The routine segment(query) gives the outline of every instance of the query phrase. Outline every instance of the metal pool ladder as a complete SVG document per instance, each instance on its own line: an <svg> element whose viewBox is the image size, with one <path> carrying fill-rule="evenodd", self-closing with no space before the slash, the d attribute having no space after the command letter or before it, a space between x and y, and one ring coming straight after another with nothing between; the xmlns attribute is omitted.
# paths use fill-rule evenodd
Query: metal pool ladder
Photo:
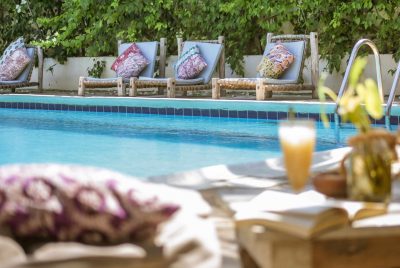
<svg viewBox="0 0 400 268"><path fill-rule="evenodd" d="M386 128L390 129L390 122L391 110L393 102L395 97L395 93L397 88L400 76L400 61L399 61L392 85L389 96L386 106L385 113L385 124Z"/></svg>
<svg viewBox="0 0 400 268"><path fill-rule="evenodd" d="M380 97L383 103L383 90L382 81L381 68L380 57L379 52L376 46L371 40L367 39L360 39L354 46L349 60L341 86L339 92L335 109L334 120L336 126L339 126L338 104L345 91L347 87L349 77L351 69L353 65L359 50L363 45L368 45L372 50L374 54L376 70L377 80L377 84L379 92ZM387 104L386 108L386 112L389 112L389 116L385 115L385 120L388 120L390 126L390 108L388 111L387 107L392 107L390 102L390 106ZM399 74L399 67L396 73L397 81ZM393 86L392 88L391 94L392 96ZM394 91L393 93L392 102L394 95ZM395 89L397 85L396 81L396 83ZM389 100L388 103L389 104Z"/></svg>

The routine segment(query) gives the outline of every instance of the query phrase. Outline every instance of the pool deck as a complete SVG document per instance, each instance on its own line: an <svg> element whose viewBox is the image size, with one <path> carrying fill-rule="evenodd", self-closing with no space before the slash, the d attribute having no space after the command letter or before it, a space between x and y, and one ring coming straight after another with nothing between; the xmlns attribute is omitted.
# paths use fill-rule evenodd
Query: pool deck
<svg viewBox="0 0 400 268"><path fill-rule="evenodd" d="M302 101L315 101L316 99L311 99L311 91L305 91L307 90L299 92L278 92L273 94L272 98L267 100L277 101L281 100ZM37 90L25 89L17 89L17 94L30 94L45 95L68 96L77 96L77 90L44 89L42 92L38 93ZM221 97L221 100L255 100L255 92L249 91L245 91L238 90L230 92L227 97ZM117 97L117 93L116 89L87 89L86 96L108 96ZM155 95L153 90L144 90L139 92L139 97L165 98L165 95ZM177 98L182 99L182 98L197 99L211 99L210 93L204 94L189 95L186 97L180 96L178 92ZM8 94L11 92L8 90L0 90L0 94Z"/></svg>
<svg viewBox="0 0 400 268"><path fill-rule="evenodd" d="M273 93L272 97L265 100L265 102L272 101L290 101L303 103L306 102L315 102L319 100L311 97L311 90L305 90L303 91L299 91L277 92ZM39 93L36 89L23 89L17 89L16 94L30 94L42 96L44 95L65 96L77 96L77 90L46 89ZM247 101L256 100L255 91L245 90L236 90L232 91L228 91L227 96L219 98L221 100L242 100ZM124 97L117 97L117 89L87 89L85 97L111 97L126 98ZM182 96L178 91L176 99L187 99L194 100L198 99L207 100L212 100L209 92L204 91L204 93L196 94L196 91L193 95L189 93L187 96ZM149 98L166 98L166 95L156 95L154 89L144 89L139 92L138 98L142 97ZM394 97L393 105L400 105L400 101L398 97ZM10 90L0 90L0 94L15 94L10 92ZM384 103L387 102L388 97L387 94L384 98ZM333 102L328 100L327 100L327 102Z"/></svg>

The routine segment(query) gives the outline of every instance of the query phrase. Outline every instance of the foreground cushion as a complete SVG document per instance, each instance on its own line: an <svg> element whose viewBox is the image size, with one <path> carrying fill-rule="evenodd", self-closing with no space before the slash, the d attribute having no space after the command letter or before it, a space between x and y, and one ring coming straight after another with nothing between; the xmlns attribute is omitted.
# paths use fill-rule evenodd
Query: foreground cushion
<svg viewBox="0 0 400 268"><path fill-rule="evenodd" d="M14 51L20 48L24 48L25 46L24 39L21 37L18 38L18 39L9 44L9 45L4 51L1 57L0 58L0 65L4 63L5 59L11 55Z"/></svg>
<svg viewBox="0 0 400 268"><path fill-rule="evenodd" d="M197 77L207 66L207 64L203 57L201 56L199 48L195 45L194 46L190 48L180 56L175 66L176 76L179 79L193 79Z"/></svg>
<svg viewBox="0 0 400 268"><path fill-rule="evenodd" d="M136 242L154 238L158 224L170 218L180 208L179 204L171 202L163 196L163 192L157 186L105 169L72 165L42 164L28 164L26 165L10 165L0 167L0 231L7 231L14 237L18 239L29 239L51 241L75 241L97 245L116 244L126 242Z"/></svg>
<svg viewBox="0 0 400 268"><path fill-rule="evenodd" d="M124 51L114 62L110 68L116 72L118 77L128 78L133 77L138 77L141 72L149 63L148 61L142 53L138 46L134 43Z"/></svg>
<svg viewBox="0 0 400 268"><path fill-rule="evenodd" d="M26 48L19 48L14 51L11 55L7 57L3 63L4 64L0 64L0 81L8 81L15 80L21 73L29 63L30 63L31 59L27 53Z"/></svg>
<svg viewBox="0 0 400 268"><path fill-rule="evenodd" d="M267 55L263 57L260 63L257 68L257 70L259 73L260 77L277 79L277 78L281 77L285 70L288 69L294 60L294 55L282 44L278 43L269 51Z"/></svg>

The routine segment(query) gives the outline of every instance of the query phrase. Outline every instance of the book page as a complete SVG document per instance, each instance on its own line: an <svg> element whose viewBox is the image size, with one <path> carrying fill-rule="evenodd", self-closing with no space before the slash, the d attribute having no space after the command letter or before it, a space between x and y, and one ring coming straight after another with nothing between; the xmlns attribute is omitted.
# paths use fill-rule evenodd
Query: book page
<svg viewBox="0 0 400 268"><path fill-rule="evenodd" d="M387 204L383 203L366 202L352 201L348 201L329 199L326 204L333 207L340 207L346 210L348 214L350 221L353 221L370 217L386 214L388 210Z"/></svg>
<svg viewBox="0 0 400 268"><path fill-rule="evenodd" d="M14 240L8 237L4 236L0 236L0 266L14 265L22 263L26 261L27 257L24 251L20 245Z"/></svg>
<svg viewBox="0 0 400 268"><path fill-rule="evenodd" d="M383 203L362 202L332 199L328 198L324 195L312 190L296 194L295 193L266 190L249 201L231 204L231 208L236 212L235 218L237 223L242 224L260 224L270 228L278 230L302 237L311 237L326 230L346 225L352 222L367 218L373 218L384 214L397 212L400 221L400 204L395 203L388 206Z"/></svg>
<svg viewBox="0 0 400 268"><path fill-rule="evenodd" d="M243 209L251 210L264 211L289 214L299 216L311 216L323 213L327 210L332 209L341 209L346 211L350 220L352 221L384 214L395 210L400 212L400 204L393 203L388 207L385 203L351 201L329 198L324 195L313 190L306 191L298 194L293 193L276 191L270 190L266 190L248 202L237 203L231 204L231 208L235 211L239 211Z"/></svg>
<svg viewBox="0 0 400 268"><path fill-rule="evenodd" d="M270 190L266 190L249 201L247 202L239 202L231 204L231 208L235 211L239 211L245 209L261 211L278 212L290 211L295 210L303 209L309 207L319 207L323 206L326 202L326 197L318 192L310 190L299 194L284 192Z"/></svg>

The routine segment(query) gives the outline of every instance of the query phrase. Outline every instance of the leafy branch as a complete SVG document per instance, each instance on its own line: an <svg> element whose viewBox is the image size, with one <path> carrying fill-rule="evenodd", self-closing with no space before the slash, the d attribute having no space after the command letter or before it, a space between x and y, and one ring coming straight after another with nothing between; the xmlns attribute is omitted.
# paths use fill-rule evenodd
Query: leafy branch
<svg viewBox="0 0 400 268"><path fill-rule="evenodd" d="M369 78L362 82L360 82L360 78L364 70L367 63L367 58L357 58L350 72L349 83L347 88L340 100L338 100L336 95L331 89L323 85L321 80L318 90L319 98L322 102L326 102L326 96L329 96L333 100L337 102L338 101L338 112L343 122L351 122L360 132L364 133L370 130L371 126L370 116L371 118L378 119L382 118L383 114L382 100L379 94L378 88L374 80ZM324 110L322 110L321 117L325 124L327 124L328 119Z"/></svg>

